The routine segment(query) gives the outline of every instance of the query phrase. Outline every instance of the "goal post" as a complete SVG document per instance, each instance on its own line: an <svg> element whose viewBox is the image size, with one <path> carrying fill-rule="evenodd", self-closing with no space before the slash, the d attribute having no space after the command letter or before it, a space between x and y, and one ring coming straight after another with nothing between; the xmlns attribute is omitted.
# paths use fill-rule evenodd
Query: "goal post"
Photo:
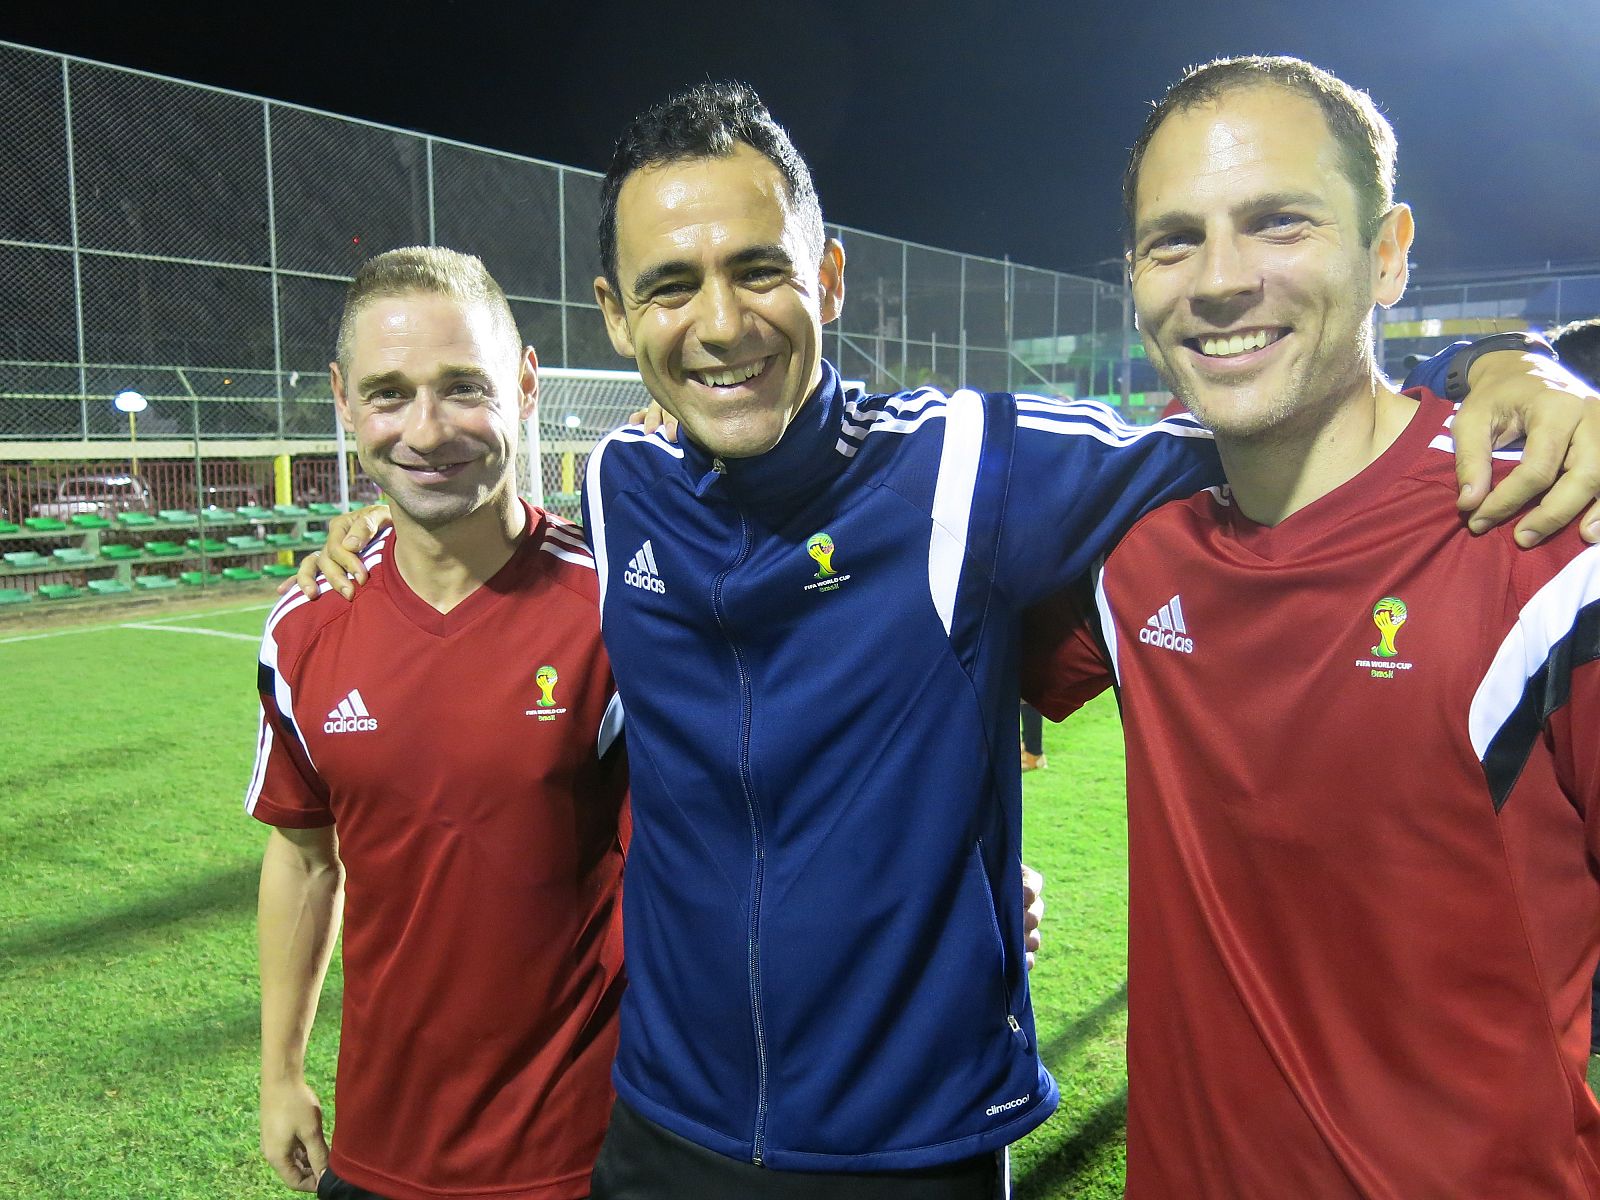
<svg viewBox="0 0 1600 1200"><path fill-rule="evenodd" d="M525 424L524 445L518 469L518 492L530 501L569 519L579 520L582 479L587 456L600 439L625 421L628 415L649 405L650 396L636 371L541 368L539 374L540 395L535 413Z"/></svg>

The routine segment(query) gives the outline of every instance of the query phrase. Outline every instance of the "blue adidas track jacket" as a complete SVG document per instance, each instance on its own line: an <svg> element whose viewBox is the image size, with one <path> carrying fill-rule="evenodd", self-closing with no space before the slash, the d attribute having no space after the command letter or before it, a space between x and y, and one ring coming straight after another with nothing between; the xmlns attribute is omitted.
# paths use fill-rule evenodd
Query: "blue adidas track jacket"
<svg viewBox="0 0 1600 1200"><path fill-rule="evenodd" d="M1023 950L1017 721L1019 611L1077 578L1149 507L1222 480L1210 436L1186 418L1135 431L1099 405L974 392L847 393L827 363L823 381L774 449L751 459L715 461L701 449L629 428L612 433L588 459L584 505L601 587L603 631L627 714L634 829L624 892L628 975L615 1080L619 1095L642 1115L706 1148L781 1170L911 1170L998 1149L1043 1122L1058 1094L1038 1055Z"/></svg>

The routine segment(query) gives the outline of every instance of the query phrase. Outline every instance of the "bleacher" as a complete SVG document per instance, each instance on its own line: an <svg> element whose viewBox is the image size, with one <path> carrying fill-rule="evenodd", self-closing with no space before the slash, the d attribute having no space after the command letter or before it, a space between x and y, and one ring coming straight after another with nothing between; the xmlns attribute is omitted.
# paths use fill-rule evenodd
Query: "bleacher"
<svg viewBox="0 0 1600 1200"><path fill-rule="evenodd" d="M211 507L196 511L164 508L155 513L76 514L65 519L32 515L18 523L0 519L0 608L43 602L59 602L98 597L118 597L182 589L241 584L291 576L295 568L280 561L282 556L318 548L323 544L327 519L344 510L333 503L303 505Z"/></svg>

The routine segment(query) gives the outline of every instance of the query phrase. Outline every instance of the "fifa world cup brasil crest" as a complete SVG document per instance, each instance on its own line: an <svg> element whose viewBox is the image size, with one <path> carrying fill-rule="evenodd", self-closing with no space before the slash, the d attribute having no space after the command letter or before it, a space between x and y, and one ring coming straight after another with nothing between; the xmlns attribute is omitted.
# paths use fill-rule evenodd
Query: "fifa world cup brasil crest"
<svg viewBox="0 0 1600 1200"><path fill-rule="evenodd" d="M1407 619L1407 606L1399 597L1388 596L1380 600L1373 608L1372 618L1380 634L1380 643L1372 648L1372 653L1385 658L1395 658L1399 653L1395 645L1396 636Z"/></svg>
<svg viewBox="0 0 1600 1200"><path fill-rule="evenodd" d="M831 561L834 550L834 542L827 532L820 531L810 536L806 543L806 551L820 566L814 578L823 579L832 576L837 573Z"/></svg>
<svg viewBox="0 0 1600 1200"><path fill-rule="evenodd" d="M535 682L539 689L541 694L537 702L540 707L553 707L556 702L553 695L554 688L558 680L557 672L553 666L547 665L539 667L535 675Z"/></svg>

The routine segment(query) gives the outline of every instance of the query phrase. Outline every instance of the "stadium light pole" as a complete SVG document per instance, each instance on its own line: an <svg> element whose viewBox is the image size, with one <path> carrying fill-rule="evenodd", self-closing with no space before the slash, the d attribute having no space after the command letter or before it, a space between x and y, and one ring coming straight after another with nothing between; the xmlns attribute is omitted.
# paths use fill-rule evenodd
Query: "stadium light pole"
<svg viewBox="0 0 1600 1200"><path fill-rule="evenodd" d="M137 456L136 433L136 414L148 408L148 401L142 393L131 389L124 389L113 395L112 402L115 409L127 415L129 424L131 473L136 476L139 470Z"/></svg>

